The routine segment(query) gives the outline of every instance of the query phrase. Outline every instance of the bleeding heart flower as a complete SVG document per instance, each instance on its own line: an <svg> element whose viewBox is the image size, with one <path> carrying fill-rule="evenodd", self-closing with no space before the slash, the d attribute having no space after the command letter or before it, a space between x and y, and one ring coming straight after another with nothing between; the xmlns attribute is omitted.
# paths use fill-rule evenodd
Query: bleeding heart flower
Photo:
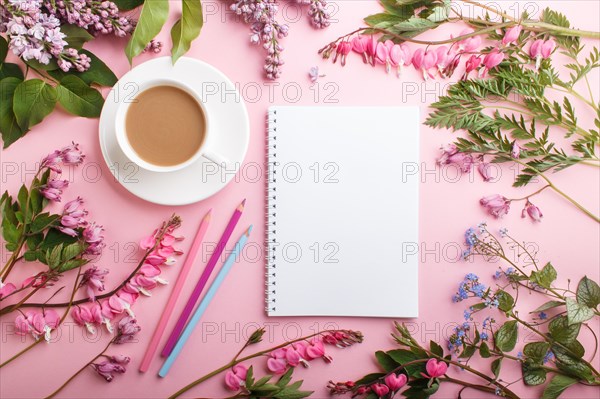
<svg viewBox="0 0 600 399"><path fill-rule="evenodd" d="M233 391L238 391L241 387L245 385L245 381L248 371L247 367L239 363L226 373L225 378L225 384L227 388Z"/></svg>
<svg viewBox="0 0 600 399"><path fill-rule="evenodd" d="M71 315L76 323L81 326L85 326L89 333L94 334L95 330L94 325L95 321L91 311L88 307L82 305L82 306L75 306L71 312Z"/></svg>
<svg viewBox="0 0 600 399"><path fill-rule="evenodd" d="M483 62L484 69L482 69L480 75L482 77L486 76L487 72L497 66L502 62L504 58L504 54L500 52L496 49L494 49L484 57Z"/></svg>
<svg viewBox="0 0 600 399"><path fill-rule="evenodd" d="M499 218L505 215L509 212L511 200L510 200L505 197L498 194L487 196L480 199L480 204L486 208L489 214L497 218Z"/></svg>
<svg viewBox="0 0 600 399"><path fill-rule="evenodd" d="M358 35L360 36L355 36L352 40L352 50L357 53L362 55L363 60L364 64L369 62L367 54L367 46L370 39L366 36L364 36Z"/></svg>
<svg viewBox="0 0 600 399"><path fill-rule="evenodd" d="M430 71L436 65L437 61L437 56L435 51L426 51L420 48L414 52L413 56L412 61L413 66L419 71L421 71L425 80L429 78L434 78L435 74Z"/></svg>
<svg viewBox="0 0 600 399"><path fill-rule="evenodd" d="M390 69L389 56L389 52L388 47L384 44L386 43L378 42L377 45L375 55L375 59L377 63L384 64L386 67L386 72L388 72L388 74Z"/></svg>
<svg viewBox="0 0 600 399"><path fill-rule="evenodd" d="M406 375L405 374L401 374L397 375L393 373L385 377L384 381L387 386L392 391L396 391L400 389L404 386L406 385L408 380Z"/></svg>
<svg viewBox="0 0 600 399"><path fill-rule="evenodd" d="M267 361L267 367L272 373L277 374L284 374L286 371L288 366L286 356L286 348L280 348L271 352Z"/></svg>
<svg viewBox="0 0 600 399"><path fill-rule="evenodd" d="M459 50L462 52L469 53L474 51L478 49L481 44L482 40L480 36L474 36L461 40L458 44ZM466 29L460 32L460 36L468 35L475 31L471 29Z"/></svg>
<svg viewBox="0 0 600 399"><path fill-rule="evenodd" d="M1 298L5 297L11 294L15 291L16 291L16 287L15 285L11 283L7 283L5 284L0 281L0 298Z"/></svg>
<svg viewBox="0 0 600 399"><path fill-rule="evenodd" d="M502 45L506 45L510 44L514 42L518 39L520 34L522 30L522 26L521 25L517 25L507 29L504 36L502 40Z"/></svg>
<svg viewBox="0 0 600 399"><path fill-rule="evenodd" d="M540 209L528 200L527 201L522 211L522 218L525 218L527 214L532 220L537 222L541 222L543 215Z"/></svg>
<svg viewBox="0 0 600 399"><path fill-rule="evenodd" d="M375 383L377 384L373 384L370 386L372 391L378 396L376 397L383 397L388 394L390 390L387 385L383 384Z"/></svg>
<svg viewBox="0 0 600 399"><path fill-rule="evenodd" d="M442 376L447 372L448 366L445 362L432 358L427 361L426 366L426 374L422 373L423 376L427 378L436 378Z"/></svg>
<svg viewBox="0 0 600 399"><path fill-rule="evenodd" d="M155 245L156 241L156 240L154 235L149 236L145 237L140 241L140 248L143 250L147 250L151 248Z"/></svg>

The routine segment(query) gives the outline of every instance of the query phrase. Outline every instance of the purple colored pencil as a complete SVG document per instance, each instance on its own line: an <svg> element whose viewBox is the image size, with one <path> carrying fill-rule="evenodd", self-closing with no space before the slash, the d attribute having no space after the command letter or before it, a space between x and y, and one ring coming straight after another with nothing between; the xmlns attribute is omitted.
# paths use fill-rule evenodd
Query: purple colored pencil
<svg viewBox="0 0 600 399"><path fill-rule="evenodd" d="M220 239L200 278L178 320L172 332L169 337L165 346L161 353L162 357L168 357L176 344L200 296L226 245L243 212L246 200L244 199L236 209Z"/></svg>

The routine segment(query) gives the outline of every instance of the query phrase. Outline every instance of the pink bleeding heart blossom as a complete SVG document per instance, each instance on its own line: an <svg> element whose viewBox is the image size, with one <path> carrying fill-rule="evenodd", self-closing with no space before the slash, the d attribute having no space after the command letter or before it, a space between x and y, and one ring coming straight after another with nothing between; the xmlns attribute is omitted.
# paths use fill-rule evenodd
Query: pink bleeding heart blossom
<svg viewBox="0 0 600 399"><path fill-rule="evenodd" d="M543 215L540 209L535 205L528 200L527 200L525 205L522 211L521 217L524 218L528 215L533 221L537 222L541 222Z"/></svg>
<svg viewBox="0 0 600 399"><path fill-rule="evenodd" d="M503 196L498 194L487 196L480 199L480 204L487 210L489 214L497 218L500 218L508 213L510 209L511 200L510 200Z"/></svg>
<svg viewBox="0 0 600 399"><path fill-rule="evenodd" d="M404 374L400 374L398 375L394 373L392 373L385 377L384 381L391 391L397 391L406 385L408 381L407 376Z"/></svg>
<svg viewBox="0 0 600 399"><path fill-rule="evenodd" d="M137 298L135 294L121 290L120 292L115 295L111 296L108 301L111 310L114 314L118 314L127 313L131 317L135 317L131 307Z"/></svg>
<svg viewBox="0 0 600 399"><path fill-rule="evenodd" d="M352 51L357 52L355 53L361 54L364 63L369 63L369 60L367 52L368 43L371 39L367 36L358 35L353 38L351 44L352 42Z"/></svg>
<svg viewBox="0 0 600 399"><path fill-rule="evenodd" d="M343 66L347 65L346 64L346 60L347 56L352 50L352 43L348 41L344 40L342 40L338 45L336 50L336 54L333 60L334 64L339 56L341 64Z"/></svg>
<svg viewBox="0 0 600 399"><path fill-rule="evenodd" d="M410 48L405 44L394 44L389 50L389 58L391 66L397 67L397 75L400 79L404 66L409 66L412 62L412 57Z"/></svg>
<svg viewBox="0 0 600 399"><path fill-rule="evenodd" d="M4 284L0 279L0 298L6 297L7 296L11 294L15 291L16 291L16 287L13 283L8 283Z"/></svg>
<svg viewBox="0 0 600 399"><path fill-rule="evenodd" d="M284 374L288 367L286 356L286 348L280 348L273 351L269 354L269 358L267 360L267 366L268 370L275 374Z"/></svg>
<svg viewBox="0 0 600 399"><path fill-rule="evenodd" d="M241 364L233 366L233 368L226 373L225 378L225 384L228 389L232 391L239 391L241 387L245 385L246 375L247 377L248 368Z"/></svg>
<svg viewBox="0 0 600 399"><path fill-rule="evenodd" d="M105 290L104 282L104 277L109 273L108 269L99 270L96 266L92 266L84 272L81 280L80 287L86 286L87 295L91 302L95 300L95 289L101 292Z"/></svg>
<svg viewBox="0 0 600 399"><path fill-rule="evenodd" d="M546 59L550 57L556 46L556 42L552 39L546 40L538 39L533 41L529 49L529 56L536 61L535 68L537 71L541 64L542 59Z"/></svg>
<svg viewBox="0 0 600 399"><path fill-rule="evenodd" d="M79 144L72 142L72 144L68 146L63 148L60 155L62 159L63 164L68 165L78 165L82 163L85 156L79 148Z"/></svg>
<svg viewBox="0 0 600 399"><path fill-rule="evenodd" d="M125 317L120 320L118 324L117 335L113 341L116 344L121 344L129 342L135 340L135 335L141 331L141 327L137 323L135 319L131 317Z"/></svg>
<svg viewBox="0 0 600 399"><path fill-rule="evenodd" d="M471 57L466 61L465 66L465 72L462 78L462 80L467 80L469 74L473 71L477 70L481 64L482 60L481 57L475 55L471 55Z"/></svg>
<svg viewBox="0 0 600 399"><path fill-rule="evenodd" d="M449 49L445 46L440 46L435 50L436 53L437 63L436 65L441 76L447 77L451 74L450 71L453 70L452 66L457 59L456 54L451 48Z"/></svg>
<svg viewBox="0 0 600 399"><path fill-rule="evenodd" d="M386 396L390 391L390 390L388 386L384 384L376 383L377 384L372 384L370 387L374 394L381 398L382 397Z"/></svg>
<svg viewBox="0 0 600 399"><path fill-rule="evenodd" d="M148 250L152 248L153 248L156 243L156 239L154 235L150 235L150 236L145 237L141 240L139 245L142 250Z"/></svg>
<svg viewBox="0 0 600 399"><path fill-rule="evenodd" d="M81 326L85 326L89 333L94 334L96 331L94 325L96 321L91 311L88 307L84 305L80 305L73 308L71 315L76 323Z"/></svg>
<svg viewBox="0 0 600 399"><path fill-rule="evenodd" d="M377 63L385 65L386 69L386 73L387 71L389 74L390 67L389 54L389 50L385 43L381 42L378 42L376 47L375 54L375 60Z"/></svg>
<svg viewBox="0 0 600 399"><path fill-rule="evenodd" d="M434 78L435 76L434 72L430 71L437 65L437 53L433 50L429 51L420 48L415 51L412 58L412 64L418 71L422 72L424 80L428 80L428 78Z"/></svg>
<svg viewBox="0 0 600 399"><path fill-rule="evenodd" d="M513 43L518 39L520 34L522 30L522 26L521 25L517 25L507 29L504 36L502 40L502 44L506 46Z"/></svg>
<svg viewBox="0 0 600 399"><path fill-rule="evenodd" d="M372 66L376 66L376 60L375 60L378 41L377 40L374 36L369 36L368 40L366 43L366 52L367 58Z"/></svg>
<svg viewBox="0 0 600 399"><path fill-rule="evenodd" d="M514 159L519 159L520 157L522 148L520 147L516 141L515 140L512 144L511 155Z"/></svg>
<svg viewBox="0 0 600 399"><path fill-rule="evenodd" d="M435 378L443 376L446 372L449 366L445 362L432 358L427 361L426 366L426 374L422 373L423 376L427 378Z"/></svg>
<svg viewBox="0 0 600 399"><path fill-rule="evenodd" d="M502 62L504 58L504 54L495 49L494 49L484 57L483 62L484 68L480 72L481 77L485 77L489 71L497 66Z"/></svg>
<svg viewBox="0 0 600 399"><path fill-rule="evenodd" d="M437 163L440 165L454 165L458 167L463 173L467 173L471 171L472 166L474 162L472 156L468 154L460 152L457 147L453 144L449 144L442 147L442 155L438 158Z"/></svg>
<svg viewBox="0 0 600 399"><path fill-rule="evenodd" d="M39 187L40 193L47 199L51 201L60 202L62 193L64 188L68 187L69 182L66 180L51 179L45 184Z"/></svg>
<svg viewBox="0 0 600 399"><path fill-rule="evenodd" d="M477 168L479 173L485 182L489 182L492 178L489 172L491 167L489 163L482 160L479 163Z"/></svg>
<svg viewBox="0 0 600 399"><path fill-rule="evenodd" d="M458 42L458 47L460 52L469 53L474 51L478 49L482 42L481 36L476 35L464 39ZM471 34L475 31L471 29L466 29L460 32L459 36L463 36Z"/></svg>
<svg viewBox="0 0 600 399"><path fill-rule="evenodd" d="M40 336L44 336L45 340L49 343L51 336L51 331L57 328L60 322L60 318L57 312L52 309L50 309L43 312L31 311L26 312L24 316L23 314L18 315L15 321L16 334L23 335L31 334L37 341Z"/></svg>
<svg viewBox="0 0 600 399"><path fill-rule="evenodd" d="M94 222L92 222L84 229L83 234L84 239L88 245L85 252L86 254L95 255L99 255L105 246L103 233L104 230L102 226L98 225Z"/></svg>
<svg viewBox="0 0 600 399"><path fill-rule="evenodd" d="M114 355L109 357L109 361L116 364L125 365L130 363L131 359L130 357L123 355Z"/></svg>
<svg viewBox="0 0 600 399"><path fill-rule="evenodd" d="M114 378L114 374L119 373L117 374L122 374L126 372L126 368L121 364L116 363L109 360L98 363L92 363L91 365L97 374L104 378L107 382L111 382Z"/></svg>
<svg viewBox="0 0 600 399"><path fill-rule="evenodd" d="M101 323L105 325L107 330L111 333L114 331L111 321L114 319L115 315L112 311L112 310L109 304L109 301L103 301L100 306L101 306L101 311L102 321Z"/></svg>

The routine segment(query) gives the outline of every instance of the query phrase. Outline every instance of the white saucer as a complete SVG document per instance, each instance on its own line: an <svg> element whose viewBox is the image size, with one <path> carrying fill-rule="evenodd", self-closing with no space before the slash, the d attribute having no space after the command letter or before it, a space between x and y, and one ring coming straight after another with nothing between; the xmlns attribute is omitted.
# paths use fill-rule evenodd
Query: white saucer
<svg viewBox="0 0 600 399"><path fill-rule="evenodd" d="M184 205L200 201L213 195L225 187L238 171L244 159L249 144L249 121L245 104L232 82L221 72L209 64L191 58L181 57L173 67L170 57L162 57L144 63L134 68L122 77L108 95L100 117L99 130L100 147L104 158L115 179L134 195L151 202L164 205ZM159 77L169 78L179 80L192 87L203 97L212 131L211 140L206 147L228 159L227 169L223 169L202 157L195 163L183 169L172 172L152 172L139 167L130 161L118 146L114 125L115 116L119 101L131 101L137 93L137 85L143 81Z"/></svg>

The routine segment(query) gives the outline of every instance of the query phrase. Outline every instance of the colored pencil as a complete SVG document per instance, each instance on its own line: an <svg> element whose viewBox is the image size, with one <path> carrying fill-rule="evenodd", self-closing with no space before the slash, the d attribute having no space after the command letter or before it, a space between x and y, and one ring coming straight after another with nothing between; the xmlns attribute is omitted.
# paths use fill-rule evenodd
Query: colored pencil
<svg viewBox="0 0 600 399"><path fill-rule="evenodd" d="M158 374L161 377L165 377L187 341L190 337L194 329L213 298L221 284L231 269L237 258L242 251L252 229L252 224L242 235L238 242L235 244L234 249L225 262L198 307L195 311L169 356L165 361Z"/></svg>
<svg viewBox="0 0 600 399"><path fill-rule="evenodd" d="M222 235L202 274L178 320L161 353L163 357L169 356L179 337L201 294L225 247L229 239L243 212L246 200L244 199L236 209Z"/></svg>
<svg viewBox="0 0 600 399"><path fill-rule="evenodd" d="M149 369L152 359L156 352L160 341L166 328L168 321L173 311L178 298L179 298L188 275L198 255L201 251L200 248L201 244L210 224L212 209L210 209L203 218L191 246L184 263L180 271L173 289L149 344L139 368L139 372L145 372Z"/></svg>

